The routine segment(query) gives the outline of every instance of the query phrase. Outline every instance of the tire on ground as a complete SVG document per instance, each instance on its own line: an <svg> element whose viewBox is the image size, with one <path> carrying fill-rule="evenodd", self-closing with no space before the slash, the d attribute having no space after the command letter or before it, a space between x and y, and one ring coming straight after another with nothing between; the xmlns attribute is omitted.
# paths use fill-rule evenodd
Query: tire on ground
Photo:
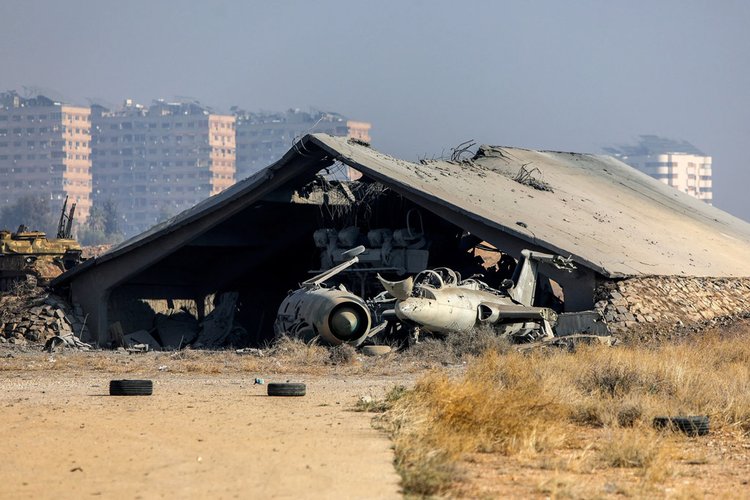
<svg viewBox="0 0 750 500"><path fill-rule="evenodd" d="M361 348L361 352L367 356L378 356L387 354L392 351L392 347L385 345L366 345Z"/></svg>
<svg viewBox="0 0 750 500"><path fill-rule="evenodd" d="M151 380L111 380L109 386L109 393L113 396L139 396L152 395L153 389L153 384Z"/></svg>
<svg viewBox="0 0 750 500"><path fill-rule="evenodd" d="M267 386L267 394L270 396L304 396L306 393L306 385L302 383L269 383Z"/></svg>
<svg viewBox="0 0 750 500"><path fill-rule="evenodd" d="M658 429L666 429L674 431L680 431L690 436L702 436L708 434L709 430L709 416L688 416L686 417L655 417L653 420L653 426Z"/></svg>

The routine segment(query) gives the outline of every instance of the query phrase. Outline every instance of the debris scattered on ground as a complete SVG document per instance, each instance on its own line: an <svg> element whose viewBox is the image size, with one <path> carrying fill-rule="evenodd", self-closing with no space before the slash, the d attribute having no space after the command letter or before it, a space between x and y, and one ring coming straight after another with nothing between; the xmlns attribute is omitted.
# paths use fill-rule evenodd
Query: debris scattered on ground
<svg viewBox="0 0 750 500"><path fill-rule="evenodd" d="M391 353L392 351L392 347L385 345L368 345L361 348L362 353L367 356L379 356Z"/></svg>
<svg viewBox="0 0 750 500"><path fill-rule="evenodd" d="M244 348L242 349L237 349L235 352L239 355L249 355L257 357L261 357L265 356L263 350L255 348Z"/></svg>
<svg viewBox="0 0 750 500"><path fill-rule="evenodd" d="M154 319L154 324L161 341L161 346L167 349L178 349L182 346L192 343L199 334L199 327L198 320L191 314L186 311L178 310L167 313L157 313Z"/></svg>
<svg viewBox="0 0 750 500"><path fill-rule="evenodd" d="M193 346L196 347L217 347L225 345L235 329L242 328L235 325L234 320L234 315L239 294L235 292L229 292L217 295L215 307L212 312L208 314L202 323L202 327ZM236 333L241 337L241 332Z"/></svg>
<svg viewBox="0 0 750 500"><path fill-rule="evenodd" d="M53 352L63 348L68 348L88 351L92 349L91 345L82 341L71 332L63 335L57 335L49 338L46 342L44 348L46 351Z"/></svg>
<svg viewBox="0 0 750 500"><path fill-rule="evenodd" d="M125 350L130 354L132 354L145 353L149 351L149 345L147 344L135 344Z"/></svg>
<svg viewBox="0 0 750 500"><path fill-rule="evenodd" d="M60 297L47 293L43 289L24 283L18 283L11 292L0 295L0 341L6 341L13 344L40 343L54 347L62 346L79 349L91 349L90 345L80 341L87 336L86 317L82 315L80 309L75 310Z"/></svg>
<svg viewBox="0 0 750 500"><path fill-rule="evenodd" d="M157 340L146 330L140 330L123 336L124 345L131 347L135 347L138 345L146 345L151 350L158 350L162 347Z"/></svg>

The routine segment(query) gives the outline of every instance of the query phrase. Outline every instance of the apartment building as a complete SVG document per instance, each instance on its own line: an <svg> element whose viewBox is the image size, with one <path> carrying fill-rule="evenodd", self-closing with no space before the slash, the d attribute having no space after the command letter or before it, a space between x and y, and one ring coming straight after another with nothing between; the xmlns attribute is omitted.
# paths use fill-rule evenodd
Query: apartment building
<svg viewBox="0 0 750 500"><path fill-rule="evenodd" d="M160 100L147 107L127 100L121 109L112 111L96 106L92 107L92 148L94 201L113 199L122 218L122 227L126 234L135 234L231 186L235 181L235 120L233 116L216 114L204 107L194 103L170 103Z"/></svg>
<svg viewBox="0 0 750 500"><path fill-rule="evenodd" d="M644 135L636 145L605 148L606 151L631 166L679 190L704 201L709 204L713 202L712 187L712 157L707 155L688 142L673 140L651 135Z"/></svg>
<svg viewBox="0 0 750 500"><path fill-rule="evenodd" d="M42 195L50 200L51 208L60 209L66 197L77 204L75 220L84 221L88 217L92 202L91 124L89 108L66 105L43 96L24 98L13 92L0 93L0 202L3 206L15 203L22 196L32 194Z"/></svg>
<svg viewBox="0 0 750 500"><path fill-rule="evenodd" d="M292 146L296 140L308 133L326 133L334 136L353 137L369 143L371 124L364 122L347 121L345 117L336 113L313 111L307 113L294 108L282 113L251 113L234 109L237 120L237 178L242 180L280 159Z"/></svg>

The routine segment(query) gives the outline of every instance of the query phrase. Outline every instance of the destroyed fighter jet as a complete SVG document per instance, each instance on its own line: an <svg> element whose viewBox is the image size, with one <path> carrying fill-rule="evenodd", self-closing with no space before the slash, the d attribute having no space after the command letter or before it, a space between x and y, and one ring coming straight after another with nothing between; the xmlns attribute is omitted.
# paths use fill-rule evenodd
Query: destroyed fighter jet
<svg viewBox="0 0 750 500"><path fill-rule="evenodd" d="M516 342L527 342L553 337L558 314L550 308L533 306L536 293L539 264L546 263L563 270L572 271L575 267L571 259L524 249L514 280L504 280L499 291L474 278L462 280L459 274L448 268L441 268L423 271L412 278L397 282L390 282L378 276L381 283L389 294L396 298L394 312L399 321L411 328L413 336L417 338L420 330L436 333L464 332L483 324L491 325L501 333L511 336Z"/></svg>
<svg viewBox="0 0 750 500"><path fill-rule="evenodd" d="M316 339L325 344L332 345L348 344L359 345L367 338L370 332L371 320L370 312L364 300L347 290L343 285L333 288L326 287L323 283L359 261L358 255L365 251L365 247L359 246L342 253L348 260L300 284L300 288L290 292L280 305L274 327L277 336L286 334L308 342Z"/></svg>

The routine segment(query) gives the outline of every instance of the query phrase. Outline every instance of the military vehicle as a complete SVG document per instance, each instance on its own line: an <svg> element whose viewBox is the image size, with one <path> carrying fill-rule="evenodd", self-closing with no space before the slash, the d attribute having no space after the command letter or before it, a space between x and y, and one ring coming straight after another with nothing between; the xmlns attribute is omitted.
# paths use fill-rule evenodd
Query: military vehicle
<svg viewBox="0 0 750 500"><path fill-rule="evenodd" d="M370 335L371 319L369 308L363 299L347 290L343 285L332 288L325 286L325 282L359 261L358 255L365 251L365 246L359 246L341 253L348 260L301 283L300 288L289 293L280 305L274 327L277 336L288 335L309 342L315 340L328 345L339 345L343 343L359 345Z"/></svg>
<svg viewBox="0 0 750 500"><path fill-rule="evenodd" d="M0 231L0 291L10 291L15 283L22 281L35 281L39 285L43 286L63 272L81 262L81 245L72 238L72 224L75 211L75 203L72 204L69 212L66 211L68 201L66 197L58 226L56 239L47 239L46 234L40 231L30 231L22 224L15 233L4 229Z"/></svg>

